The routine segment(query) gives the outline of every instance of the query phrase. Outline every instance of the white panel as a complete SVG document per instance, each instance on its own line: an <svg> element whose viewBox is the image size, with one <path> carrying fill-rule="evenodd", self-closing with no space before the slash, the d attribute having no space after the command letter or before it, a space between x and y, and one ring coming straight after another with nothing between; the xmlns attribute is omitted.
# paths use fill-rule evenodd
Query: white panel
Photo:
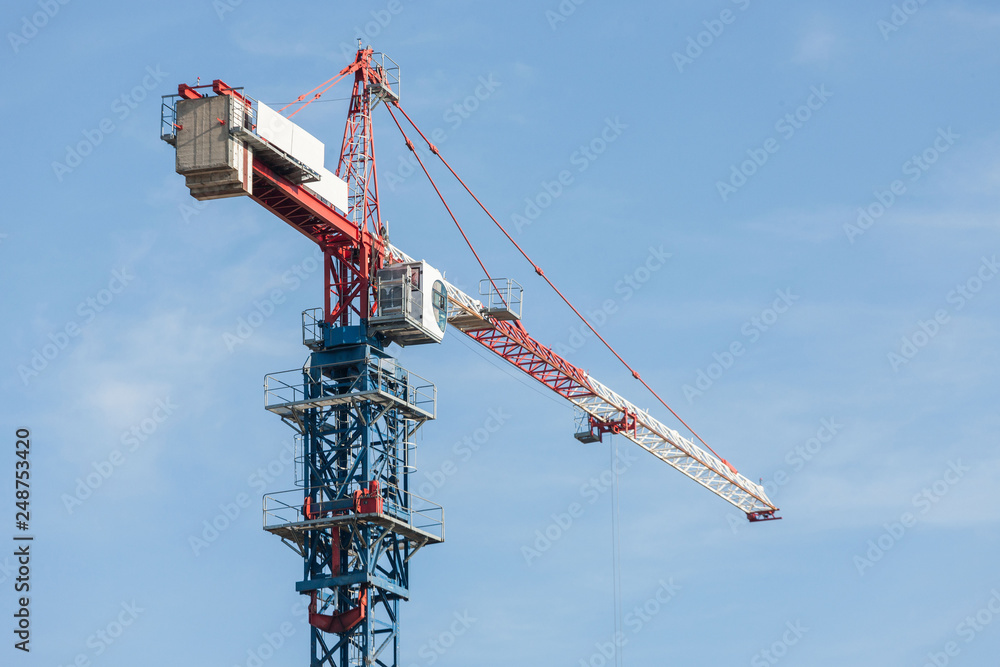
<svg viewBox="0 0 1000 667"><path fill-rule="evenodd" d="M258 103L256 132L270 143L288 153L292 154L294 123L262 103Z"/></svg>
<svg viewBox="0 0 1000 667"><path fill-rule="evenodd" d="M348 184L324 168L321 167L316 170L321 174L321 180L316 182L304 183L304 187L327 200L340 210L346 213L348 206Z"/></svg>
<svg viewBox="0 0 1000 667"><path fill-rule="evenodd" d="M434 268L422 261L423 276L422 277L423 283L421 287L424 294L423 313L423 325L429 334L438 341L442 340L446 329L441 328L438 323L437 313L435 313L433 305L433 291L434 283L438 281L443 282L443 276Z"/></svg>
<svg viewBox="0 0 1000 667"><path fill-rule="evenodd" d="M273 145L294 157L314 170L320 170L324 164L325 149L324 144L296 124L262 103L258 102L257 121L256 133Z"/></svg>
<svg viewBox="0 0 1000 667"><path fill-rule="evenodd" d="M325 161L325 148L323 143L298 126L293 124L292 147L291 154L300 161L318 172L323 168Z"/></svg>

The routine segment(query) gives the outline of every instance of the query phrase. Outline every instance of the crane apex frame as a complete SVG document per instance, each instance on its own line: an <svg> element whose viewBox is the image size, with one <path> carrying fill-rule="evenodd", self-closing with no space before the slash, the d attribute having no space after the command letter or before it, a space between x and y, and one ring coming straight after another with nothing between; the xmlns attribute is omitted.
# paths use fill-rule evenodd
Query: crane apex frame
<svg viewBox="0 0 1000 667"><path fill-rule="evenodd" d="M163 97L161 138L176 148L176 168L196 200L248 196L318 245L323 253L324 307L303 312L303 343L311 352L301 368L265 376L265 408L291 426L301 444L295 489L264 496L264 529L280 538L303 559L303 575L295 590L309 597L310 665L400 665L400 602L409 598L409 562L422 547L444 542L444 509L410 492L415 432L436 416L436 386L403 368L386 350L392 342L402 346L440 343L450 325L577 406L584 419L575 437L582 442L598 442L607 433L620 434L745 512L750 522L779 519L762 486L741 475L725 460L699 447L536 341L521 324L522 287L512 280L488 278L480 287L481 301L460 291L425 261L414 259L388 243L379 205L372 112L379 103L399 109L399 68L389 57L360 45L354 61L336 75L296 101L302 105L287 117L219 80L203 86L179 85L177 94ZM341 148L334 171L325 168L325 145L289 119L342 78L354 76Z"/></svg>

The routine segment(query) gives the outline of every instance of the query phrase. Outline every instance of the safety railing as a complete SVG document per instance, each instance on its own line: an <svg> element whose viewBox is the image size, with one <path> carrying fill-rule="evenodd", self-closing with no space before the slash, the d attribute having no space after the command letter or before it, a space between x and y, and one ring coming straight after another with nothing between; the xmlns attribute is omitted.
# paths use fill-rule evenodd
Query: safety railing
<svg viewBox="0 0 1000 667"><path fill-rule="evenodd" d="M324 311L320 308L313 308L302 311L302 340L303 344L311 349L316 349L321 348L324 344Z"/></svg>
<svg viewBox="0 0 1000 667"><path fill-rule="evenodd" d="M320 512L318 516L306 516L304 511L305 497L310 497L319 508L321 503L350 499L355 489L368 490L355 482L292 489L265 495L263 502L263 526L266 531L312 521L321 524L333 517L332 512ZM393 485L381 486L379 493L383 499L382 513L412 529L429 535L439 541L444 541L444 510L442 506L414 494L405 492ZM342 517L354 513L353 508L344 507Z"/></svg>
<svg viewBox="0 0 1000 667"><path fill-rule="evenodd" d="M340 363L296 369L270 374L265 377L265 409L302 403L308 408L310 403L352 394L379 394L432 416L436 415L436 386L428 380L407 370L393 361L386 359L369 358L351 363Z"/></svg>
<svg viewBox="0 0 1000 667"><path fill-rule="evenodd" d="M176 103L179 98L178 94L162 96L161 109L161 140L173 145L176 143L177 124L176 121Z"/></svg>
<svg viewBox="0 0 1000 667"><path fill-rule="evenodd" d="M581 410L576 413L575 420L574 437L579 441L583 443L593 443L602 441L601 434L595 431L591 422L591 415Z"/></svg>
<svg viewBox="0 0 1000 667"><path fill-rule="evenodd" d="M400 97L400 72L398 64L388 56L380 52L376 52L372 54L371 60L376 69L382 74L382 81L378 83L374 86L374 91L377 96L389 102L398 101Z"/></svg>
<svg viewBox="0 0 1000 667"><path fill-rule="evenodd" d="M306 485L307 476L306 473L307 463L305 451L305 443L302 435L296 433L293 437L293 462L295 486L301 488Z"/></svg>
<svg viewBox="0 0 1000 667"><path fill-rule="evenodd" d="M522 311L522 300L523 288L513 279L502 279L484 279L480 281L480 295L484 297L486 309L492 318L503 320L520 319Z"/></svg>
<svg viewBox="0 0 1000 667"><path fill-rule="evenodd" d="M285 176L296 183L308 183L320 180L320 175L313 166L305 164L297 157L277 145L262 133L259 123L259 101L243 93L243 88L232 88L245 103L234 106L230 119L229 128L230 133L246 141L258 151L257 155L270 165L277 165Z"/></svg>

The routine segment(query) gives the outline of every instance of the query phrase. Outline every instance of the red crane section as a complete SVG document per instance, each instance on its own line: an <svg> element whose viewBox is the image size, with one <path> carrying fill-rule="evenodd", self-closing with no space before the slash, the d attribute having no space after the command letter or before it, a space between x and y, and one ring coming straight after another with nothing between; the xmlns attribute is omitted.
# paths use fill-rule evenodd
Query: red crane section
<svg viewBox="0 0 1000 667"><path fill-rule="evenodd" d="M464 331L472 338L508 361L552 390L566 398L570 399L593 394L585 375L582 371L531 337L519 321L491 321L489 328Z"/></svg>
<svg viewBox="0 0 1000 667"><path fill-rule="evenodd" d="M371 309L371 278L381 265L385 250L380 228L369 106L363 98L369 90L367 68L361 61L365 52L359 52L358 61L343 70L340 76L355 72L356 78L352 106L353 113L346 130L338 168L338 177L342 171L351 187L348 215L344 215L301 185L293 183L255 156L252 163L252 187L249 196L302 234L319 245L324 254L325 296L324 313L327 322L347 325L352 312L360 318L368 317ZM231 97L250 109L253 101L220 80L214 80L210 87L217 94ZM179 84L178 95L183 99L197 99L204 96L198 89L209 87Z"/></svg>
<svg viewBox="0 0 1000 667"><path fill-rule="evenodd" d="M373 62L371 50L360 50L356 60L331 81L352 73L356 74L349 115L336 175L347 181L348 193L342 212L278 169L265 150L252 153L252 188L203 196L207 198L246 194L318 245L324 253L326 290L325 320L335 327L370 318L377 304L372 289L376 273L383 264L414 261L385 242L378 205L371 120L372 95L397 108L398 98L381 67ZM746 512L751 521L773 519L777 510L760 485L749 480L714 452L704 450L592 378L588 374L534 339L517 318L498 317L476 300L448 284L448 321L456 328L577 406L588 415L590 432L595 439L605 432L619 433ZM229 96L250 110L254 101L217 79L210 85L215 94ZM189 100L203 97L197 88L181 84L178 97ZM321 90L303 107L323 94ZM576 436L586 442L586 433ZM294 176L305 180L297 171Z"/></svg>

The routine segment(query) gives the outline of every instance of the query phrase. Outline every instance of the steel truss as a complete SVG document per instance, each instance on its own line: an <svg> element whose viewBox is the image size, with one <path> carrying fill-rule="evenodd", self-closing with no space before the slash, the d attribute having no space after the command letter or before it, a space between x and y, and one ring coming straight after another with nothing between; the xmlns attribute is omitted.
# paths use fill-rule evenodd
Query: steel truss
<svg viewBox="0 0 1000 667"><path fill-rule="evenodd" d="M266 529L280 536L304 558L303 579L296 584L296 591L310 596L311 665L337 667L376 665L390 667L400 664L399 602L409 597L409 560L422 546L443 541L443 513L435 506L409 493L413 435L425 421L434 418L435 405L426 401L427 385L418 382L377 346L367 343L335 345L313 353L301 373L301 389L292 395L273 389L289 385L277 375L268 376L268 409L280 416L301 435L303 446L301 505L274 493L265 500Z"/></svg>

